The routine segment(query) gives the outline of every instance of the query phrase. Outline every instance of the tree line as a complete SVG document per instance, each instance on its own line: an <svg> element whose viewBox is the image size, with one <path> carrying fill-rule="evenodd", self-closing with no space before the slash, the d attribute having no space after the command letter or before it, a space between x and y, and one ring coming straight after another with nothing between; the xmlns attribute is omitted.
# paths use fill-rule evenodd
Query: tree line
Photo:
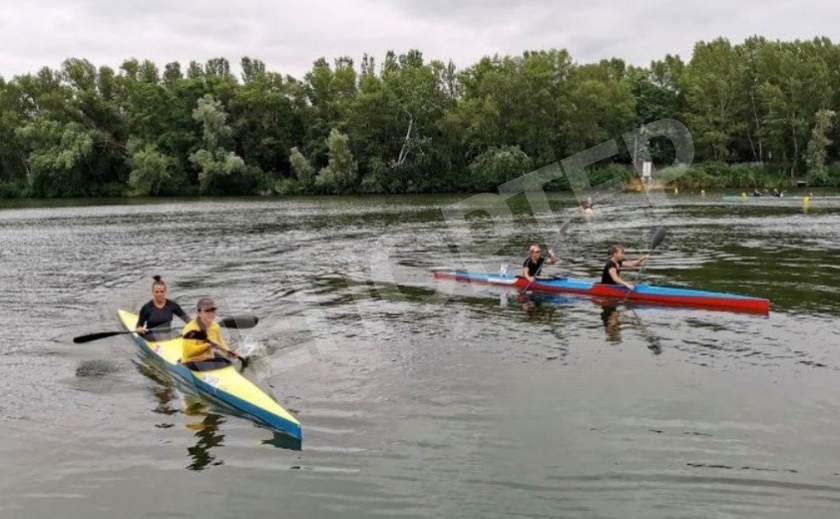
<svg viewBox="0 0 840 519"><path fill-rule="evenodd" d="M840 128L834 117L840 106L840 48L826 38L788 42L752 37L737 45L722 38L696 44L689 62L670 54L646 67L630 66L618 58L580 65L564 50L529 51L517 56L489 56L462 70L438 60L426 61L421 52L387 53L381 64L366 54L357 65L351 58L318 59L302 79L268 70L262 61L244 57L238 78L225 58L159 67L154 62L128 59L117 70L72 57L60 67L0 80L0 197L151 196L186 195L466 192L492 190L501 183L584 150L660 119L676 119L688 126L695 145L694 165L673 182L689 186L774 187L802 179L812 186L840 185ZM633 150L621 149L619 155L589 168L592 185L611 176L634 177ZM649 149L656 164L670 164L674 150L664 138L653 140ZM549 189L568 189L567 180L554 180Z"/></svg>

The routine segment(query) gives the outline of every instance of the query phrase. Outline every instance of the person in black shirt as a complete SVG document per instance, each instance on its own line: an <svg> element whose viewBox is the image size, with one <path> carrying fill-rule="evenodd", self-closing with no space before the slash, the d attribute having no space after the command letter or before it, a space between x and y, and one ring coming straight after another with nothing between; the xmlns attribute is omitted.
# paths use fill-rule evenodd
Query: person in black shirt
<svg viewBox="0 0 840 519"><path fill-rule="evenodd" d="M552 250L548 250L548 258L541 257L541 249L539 245L535 244L529 248L529 256L523 263L523 272L522 277L526 278L529 282L533 281L535 277L540 271L543 264L556 264L556 258Z"/></svg>
<svg viewBox="0 0 840 519"><path fill-rule="evenodd" d="M631 283L626 282L619 276L622 267L636 267L644 265L649 258L649 254L633 261L626 260L624 256L624 248L618 245L614 245L609 248L608 253L610 258L603 269L601 283L605 284L622 285L632 291L635 286Z"/></svg>
<svg viewBox="0 0 840 519"><path fill-rule="evenodd" d="M167 291L167 287L161 276L155 275L152 290L153 299L146 303L141 309L138 318L136 330L141 335L160 327L170 327L175 315L179 317L186 323L190 323L190 318L182 308L175 302L166 298Z"/></svg>

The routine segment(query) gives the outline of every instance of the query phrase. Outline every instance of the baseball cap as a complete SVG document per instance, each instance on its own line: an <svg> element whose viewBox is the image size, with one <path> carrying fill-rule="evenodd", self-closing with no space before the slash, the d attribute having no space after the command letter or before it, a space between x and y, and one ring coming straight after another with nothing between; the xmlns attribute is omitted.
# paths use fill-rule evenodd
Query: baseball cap
<svg viewBox="0 0 840 519"><path fill-rule="evenodd" d="M197 310L213 309L217 308L213 299L208 297L204 297L199 300L197 304Z"/></svg>

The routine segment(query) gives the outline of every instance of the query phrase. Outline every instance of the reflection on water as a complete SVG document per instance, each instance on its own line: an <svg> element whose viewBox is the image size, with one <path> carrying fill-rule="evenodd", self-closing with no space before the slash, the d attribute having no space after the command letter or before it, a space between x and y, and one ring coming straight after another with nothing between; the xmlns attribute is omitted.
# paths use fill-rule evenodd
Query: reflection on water
<svg viewBox="0 0 840 519"><path fill-rule="evenodd" d="M557 308L556 304L551 304L551 301L546 301L545 299L528 294L522 293L518 293L514 295L511 295L526 313L529 321L533 322L550 323L553 321Z"/></svg>
<svg viewBox="0 0 840 519"><path fill-rule="evenodd" d="M188 452L193 461L187 468L194 471L204 470L210 465L216 466L224 464L222 460L216 461L216 456L210 454L211 449L221 445L225 434L219 434L219 427L227 421L219 414L208 412L206 403L198 397L190 395L185 395L185 405L184 414L195 419L186 425L187 429L194 431L197 441L195 445L188 448Z"/></svg>
<svg viewBox="0 0 840 519"><path fill-rule="evenodd" d="M645 323L635 310L637 306L644 308L650 306L644 305L638 305L632 302L626 303L613 299L580 297L553 294L516 292L515 294L503 294L504 301L513 300L528 314L528 321L534 323L549 323L553 321L556 313L561 307L574 307L574 305L582 305L588 302L602 308L600 315L606 334L607 341L614 344L622 344L622 326L627 326L638 332L647 344L649 350L657 355L662 353L661 339L649 330L649 325Z"/></svg>
<svg viewBox="0 0 840 519"><path fill-rule="evenodd" d="M601 313L601 319L604 325L607 335L608 341L614 343L621 343L620 313L617 308L617 304L611 306L605 305Z"/></svg>
<svg viewBox="0 0 840 519"><path fill-rule="evenodd" d="M221 445L224 435L218 434L219 426L226 421L221 415L209 412L207 403L202 397L189 394L183 394L183 409L177 409L172 405L178 401L175 386L171 378L160 370L154 360L145 357L143 362L137 362L139 371L153 380L158 384L151 390L158 405L151 411L169 417L181 414L192 419L185 424L186 429L193 431L198 440L194 446L188 448L188 455L194 461L186 468L197 471L205 469L209 465L222 465L223 461L215 461L216 457L209 453L212 448ZM176 425L167 421L156 425L157 428L168 429Z"/></svg>
<svg viewBox="0 0 840 519"><path fill-rule="evenodd" d="M295 451L300 451L302 448L302 443L300 440L283 433L272 431L272 437L261 442L264 445L270 445L277 448Z"/></svg>
<svg viewBox="0 0 840 519"><path fill-rule="evenodd" d="M223 414L214 412L216 406L201 395L190 393L179 393L173 380L154 360L140 353L135 361L138 371L155 381L157 385L151 390L157 404L152 410L155 413L175 418L178 414L189 418L184 427L193 432L197 440L195 445L188 448L188 455L193 461L186 469L195 471L205 470L208 466L216 466L224 464L210 450L221 445L225 435L220 433L220 427L228 421ZM262 444L289 450L302 450L302 441L284 434L254 425L272 436L262 441ZM175 427L174 423L166 421L155 425L156 428L167 429ZM231 409L226 409L226 413L246 420L250 419ZM175 405L178 401L178 394L182 394L183 407L179 409Z"/></svg>

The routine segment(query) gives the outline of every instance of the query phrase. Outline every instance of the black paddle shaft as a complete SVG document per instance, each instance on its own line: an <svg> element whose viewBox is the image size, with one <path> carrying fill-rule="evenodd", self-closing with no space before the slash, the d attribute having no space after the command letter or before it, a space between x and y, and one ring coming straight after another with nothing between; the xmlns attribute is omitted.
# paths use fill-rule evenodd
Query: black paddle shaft
<svg viewBox="0 0 840 519"><path fill-rule="evenodd" d="M257 316L249 314L229 316L219 319L219 326L232 329L247 329L255 327L260 320ZM118 331L99 332L85 335L73 338L73 342L77 344L85 343L113 336L119 335L136 333L136 330L124 330ZM164 333L176 330L172 328L162 328L160 329L150 329L149 332L156 333Z"/></svg>

